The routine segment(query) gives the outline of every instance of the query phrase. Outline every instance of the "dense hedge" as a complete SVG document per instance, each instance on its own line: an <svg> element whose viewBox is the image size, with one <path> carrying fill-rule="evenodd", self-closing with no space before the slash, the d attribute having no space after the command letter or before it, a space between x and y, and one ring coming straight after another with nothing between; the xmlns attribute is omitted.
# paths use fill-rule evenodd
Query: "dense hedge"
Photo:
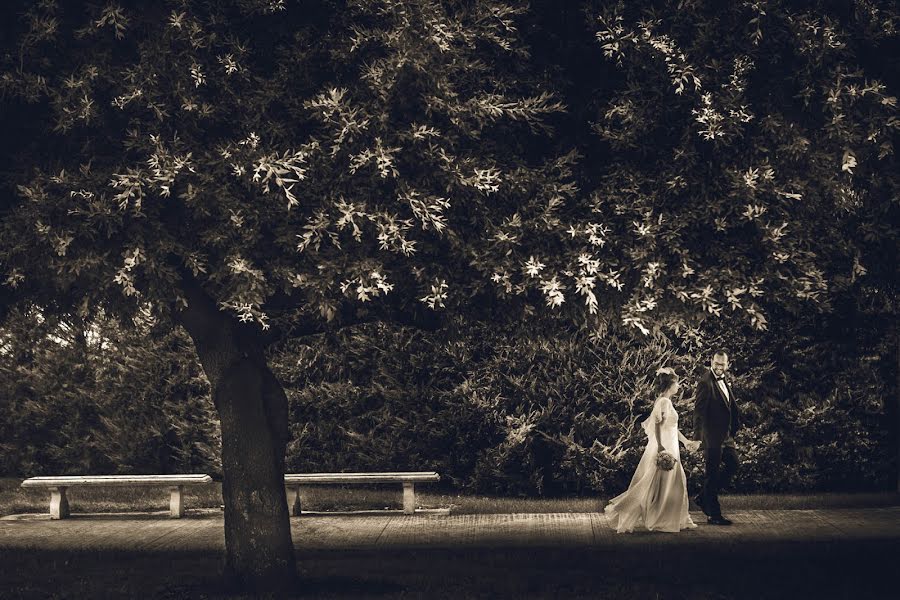
<svg viewBox="0 0 900 600"><path fill-rule="evenodd" d="M888 342L880 355L865 347L847 348L821 336L825 316L761 335L712 328L704 332L705 345L675 344L665 339L638 340L617 329L591 335L548 327L524 330L458 323L451 338L377 325L290 344L274 358L291 400L293 440L288 451L289 470L437 469L458 488L479 492L514 494L613 493L627 485L645 442L639 424L651 406L650 376L660 365L675 365L685 378L685 389L675 403L687 434L691 437L691 390L713 347L721 345L731 350L733 377L747 424L738 437L743 466L734 487L743 492L887 488L896 474L893 407L887 400L896 396L894 347ZM700 456L684 456L692 486L702 481Z"/></svg>
<svg viewBox="0 0 900 600"><path fill-rule="evenodd" d="M651 406L650 375L661 365L674 365L685 378L684 392L675 401L685 432L691 437L691 388L714 346L731 350L733 377L747 424L738 437L743 465L734 486L740 491L860 490L892 487L896 473L895 448L896 347L890 338L880 338L881 324L856 321L849 332L844 318L811 317L762 335L713 327L699 333L704 344L634 337L616 328L586 334L548 323L523 329L513 324L455 322L442 334L374 324L296 341L281 347L271 358L290 398L292 439L287 456L288 471L435 469L455 489L491 494L614 494L627 486L645 441L639 425ZM130 334L105 321L79 325L39 322L33 316L11 319L2 331L4 352L0 354L0 473L7 475L82 473L220 471L218 428L207 385L187 339L180 333L163 333L146 326ZM700 456L683 455L691 486L702 481Z"/></svg>
<svg viewBox="0 0 900 600"><path fill-rule="evenodd" d="M159 331L146 322L126 331L102 317L89 322L72 319L65 321L47 321L39 314L9 316L0 334L3 350L0 354L0 475L26 476L90 473L170 473L219 470L220 442L217 418L209 399L208 384L196 359L189 339L183 333Z"/></svg>

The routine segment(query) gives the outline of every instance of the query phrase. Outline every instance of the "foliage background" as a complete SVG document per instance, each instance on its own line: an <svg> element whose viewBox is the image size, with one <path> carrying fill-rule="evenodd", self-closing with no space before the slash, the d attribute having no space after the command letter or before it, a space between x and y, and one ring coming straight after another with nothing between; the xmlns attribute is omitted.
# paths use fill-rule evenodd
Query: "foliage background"
<svg viewBox="0 0 900 600"><path fill-rule="evenodd" d="M648 342L611 327L604 336L575 333L557 325L526 329L461 323L454 337L435 340L414 331L375 326L287 346L274 361L286 383L292 407L293 438L287 462L290 470L436 469L455 486L472 492L517 495L602 493L614 495L626 487L646 441L639 425L652 405L651 375L659 365L674 365L685 379L682 395L675 403L683 430L691 438L693 385L717 343L731 350L734 382L747 424L737 437L743 464L734 489L740 492L889 489L896 475L894 424L891 399L896 397L891 354L837 353L833 342L821 338L822 319L761 336L722 327L709 333L707 346L685 347L660 336ZM683 454L692 487L702 481L702 461L699 455Z"/></svg>
<svg viewBox="0 0 900 600"><path fill-rule="evenodd" d="M890 399L897 397L894 346L878 337L880 330L858 327L856 337L840 339L847 319L820 317L760 334L719 324L705 333L705 346L692 346L657 336L649 340L617 327L589 334L552 321L525 328L509 322L457 322L442 334L377 323L292 341L279 347L271 358L290 398L292 438L286 463L289 471L437 470L448 487L474 493L531 496L614 494L626 487L646 440L639 424L652 405L651 375L659 365L674 365L685 379L685 388L676 404L684 431L691 437L691 386L717 344L731 349L734 381L747 425L738 438L743 464L734 488L740 492L891 489L896 472L894 415ZM0 473L5 474L219 472L217 423L206 382L182 333L164 333L147 324L135 334L99 318L80 339L74 326L53 321L26 330L35 318L19 315L3 329L4 352L0 356ZM703 480L701 457L683 454L691 486Z"/></svg>
<svg viewBox="0 0 900 600"><path fill-rule="evenodd" d="M0 473L25 476L94 473L172 473L219 470L220 440L217 419L209 397L209 387L186 335L179 330L163 331L146 320L127 330L102 317L89 321L46 319L37 314L12 314L0 332Z"/></svg>

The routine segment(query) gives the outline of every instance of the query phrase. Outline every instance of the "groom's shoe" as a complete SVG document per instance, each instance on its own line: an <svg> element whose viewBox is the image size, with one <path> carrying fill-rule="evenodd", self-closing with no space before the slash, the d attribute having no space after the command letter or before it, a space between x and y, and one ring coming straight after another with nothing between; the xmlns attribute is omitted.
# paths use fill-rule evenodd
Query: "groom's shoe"
<svg viewBox="0 0 900 600"><path fill-rule="evenodd" d="M720 515L715 517L711 516L707 519L708 524L715 525L721 525L725 526L732 525L732 521Z"/></svg>

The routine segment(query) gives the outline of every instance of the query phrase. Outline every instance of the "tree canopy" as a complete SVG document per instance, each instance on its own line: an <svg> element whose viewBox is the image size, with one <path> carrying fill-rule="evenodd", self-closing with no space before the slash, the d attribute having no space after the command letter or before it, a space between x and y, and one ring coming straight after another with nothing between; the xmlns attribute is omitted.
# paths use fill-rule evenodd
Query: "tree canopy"
<svg viewBox="0 0 900 600"><path fill-rule="evenodd" d="M753 4L722 10L698 1L674 11L656 3L585 6L597 42L580 59L613 63L619 72L606 81L589 127L607 144L598 152L583 154L569 119L552 120L567 109L559 93L567 74L553 78L535 69L517 23L529 19L526 6L514 3L356 1L304 3L303 8L286 2L172 2L139 11L122 4L72 6L46 1L27 11L3 78L5 95L38 103L56 141L38 157L20 156L31 172L18 180L20 199L6 217L5 281L12 288L45 271L59 290L78 290L72 296L125 308L147 299L160 309L179 299L180 268L199 280L223 308L264 328L273 320L302 321L387 304L407 307L416 300L431 310L464 303L488 288L503 297L535 292L550 308L582 304L587 315L605 306L642 331L675 315L734 314L763 329L767 305L828 305L832 290L852 284L872 267L886 240L894 244L896 99L880 76L879 47L896 47L896 13L867 2L851 12L791 9L790 3Z"/></svg>
<svg viewBox="0 0 900 600"><path fill-rule="evenodd" d="M567 73L536 70L519 22L538 28L523 3L359 1L341 2L169 2L142 11L119 3L75 7L45 0L26 12L14 51L5 56L4 95L34 103L26 113L52 126L53 145L40 144L41 156L20 156L19 198L6 214L5 284L12 289L43 273L78 300L134 309L143 299L161 310L180 299L180 269L200 281L222 307L259 326L333 319L393 304L406 314L416 301L430 310L462 305L486 290L508 297L531 294L554 310L579 305L586 316L608 308L642 332L660 322L683 326L699 313L733 315L764 329L768 305L827 307L833 291L856 283L895 236L890 224L896 210L897 99L880 76L892 76L879 62L880 47L896 47L896 12L865 2L850 12L792 9L790 3L746 4L725 10L694 1L676 11L658 3L584 6L596 43L577 47L582 59L616 66L593 103L597 119L574 124L563 115ZM590 128L605 144L585 150L572 128Z"/></svg>
<svg viewBox="0 0 900 600"><path fill-rule="evenodd" d="M503 218L520 222L514 212L574 193L574 187L560 176L570 174L571 157L540 157L535 165L526 165L514 141L530 130L547 135L541 118L564 108L547 92L538 90L526 68L514 20L524 8L459 4L450 12L439 3L330 3L289 11L280 3L240 3L223 10L215 3L173 3L171 13L133 12L112 4L80 15L47 2L27 15L31 32L21 48L28 62L15 79L20 94L35 93L48 107L55 131L78 146L61 145L19 189L22 199L4 222L15 239L4 257L7 286L25 285L25 279L45 272L61 288L78 287L78 297L131 311L143 300L162 310L180 299L181 269L200 281L220 306L266 329L272 318L333 320L349 301L373 305L386 295L440 309L452 292L471 296L496 268L491 256L492 236ZM80 23L70 38L62 38L63 53L48 65L40 51ZM525 190L526 200L512 193L512 187Z"/></svg>
<svg viewBox="0 0 900 600"><path fill-rule="evenodd" d="M611 96L593 129L610 143L616 155L596 193L608 212L630 222L637 235L625 258L633 273L642 271L647 297L632 296L627 307L637 312L655 302L675 301L696 312L747 317L756 328L765 328L769 308L782 307L795 312L828 309L834 296L857 284L870 268L878 269L883 251L896 247L897 188L895 146L898 131L896 79L880 53L897 47L897 12L873 3L858 3L844 12L825 3L804 10L789 3L747 3L722 11L707 3L690 2L677 11L635 5L599 8L597 37L605 57L620 66L625 78ZM893 276L882 272L881 282L889 282ZM881 77L892 78L890 88Z"/></svg>

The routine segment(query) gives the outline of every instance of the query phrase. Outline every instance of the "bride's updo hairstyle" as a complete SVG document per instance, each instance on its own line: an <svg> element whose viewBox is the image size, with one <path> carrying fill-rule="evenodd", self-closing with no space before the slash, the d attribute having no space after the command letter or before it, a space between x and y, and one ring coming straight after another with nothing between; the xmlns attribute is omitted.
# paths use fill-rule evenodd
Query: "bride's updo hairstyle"
<svg viewBox="0 0 900 600"><path fill-rule="evenodd" d="M654 389L657 396L662 394L664 392L677 380L677 376L674 370L670 367L665 367L657 370L655 374L654 385Z"/></svg>

